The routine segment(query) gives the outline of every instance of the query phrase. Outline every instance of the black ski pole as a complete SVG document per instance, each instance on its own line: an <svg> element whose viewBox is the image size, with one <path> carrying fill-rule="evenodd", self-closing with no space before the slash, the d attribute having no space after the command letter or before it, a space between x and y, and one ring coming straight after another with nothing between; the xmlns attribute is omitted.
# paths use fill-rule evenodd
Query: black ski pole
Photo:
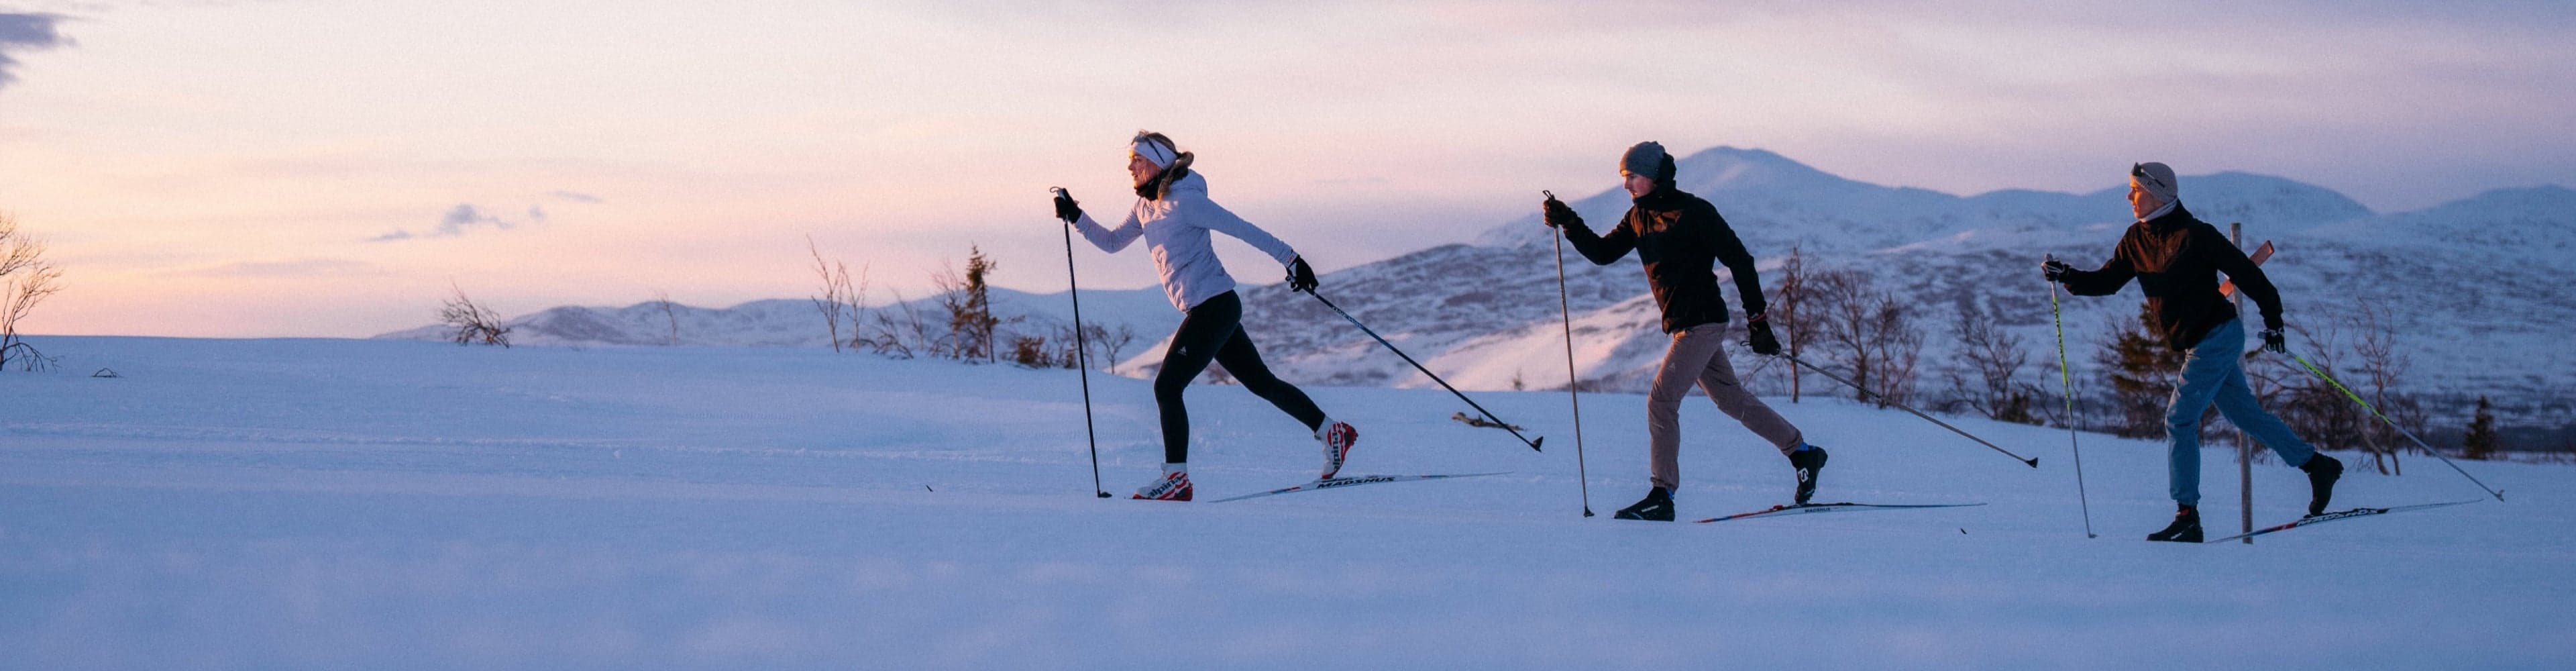
<svg viewBox="0 0 2576 671"><path fill-rule="evenodd" d="M2412 433L2379 411L2329 375L2299 355L2292 353L2291 357L2311 374L2328 383L2345 396L2396 430L2428 453L2432 454L2483 490L2501 502L2505 499L2499 491L2487 486Z"/></svg>
<svg viewBox="0 0 2576 671"><path fill-rule="evenodd" d="M2049 285L2053 321L2055 325L2058 355L2065 402L2066 416L2070 434L2070 448L2073 455L2079 487L2079 503L2083 513L2085 531L2088 538L2096 538L2089 521L2089 496L2086 491L2082 469L2078 439L2079 427L2074 413L2071 381L2063 334L2062 313L2055 289L2057 284L2052 281ZM2047 256L2046 260L2053 261L2053 254Z"/></svg>
<svg viewBox="0 0 2576 671"><path fill-rule="evenodd" d="M1588 507L1588 478L1585 465L1583 435L1581 431L1578 381L1573 354L1570 327L1570 304L1562 255L1563 235L1551 233L1555 244L1556 266L1560 287L1560 303L1563 320L1569 380L1568 391L1572 408L1574 432L1577 439L1578 481L1582 499L1582 513L1584 517L1596 516ZM1543 195L1551 202L1557 198L1550 191L1542 190Z"/></svg>
<svg viewBox="0 0 2576 671"><path fill-rule="evenodd" d="M1317 292L1310 290L1305 292L1327 306L1391 351L1484 415L1487 419L1496 423L1536 451L1542 451L1540 444L1545 440L1543 436L1535 440L1523 436L1508 423L1502 420L1455 388L1388 341Z"/></svg>
<svg viewBox="0 0 2576 671"><path fill-rule="evenodd" d="M1876 396L1881 401L1910 413L1916 416L2022 462L2033 468L2037 468L2037 459L2023 457L1974 435L1919 411L1884 395L1867 389L1858 384L1843 378L1789 354L1783 353L1778 355L1821 375L1859 391L1866 396Z"/></svg>
<svg viewBox="0 0 2576 671"><path fill-rule="evenodd" d="M1084 401L1087 435L1090 446L1091 464L1097 498L1110 498L1109 494L1101 486L1098 466L1096 436L1087 379L1087 352L1079 310L1078 279L1075 272L1073 248L1071 238L1074 221L1067 218L1064 222L1065 245L1068 261L1068 275L1069 297L1072 303L1075 336L1077 343L1077 363ZM1071 199L1069 195L1062 187L1051 187L1051 191L1059 198Z"/></svg>

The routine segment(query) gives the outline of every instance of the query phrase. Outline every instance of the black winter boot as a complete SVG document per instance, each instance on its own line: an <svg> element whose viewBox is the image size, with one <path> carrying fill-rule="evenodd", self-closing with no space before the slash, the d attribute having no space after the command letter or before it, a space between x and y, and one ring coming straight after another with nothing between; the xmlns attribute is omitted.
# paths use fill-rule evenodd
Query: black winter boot
<svg viewBox="0 0 2576 671"><path fill-rule="evenodd" d="M1807 445L1790 453L1789 460L1796 471L1797 483L1794 499L1795 505L1806 505L1816 490L1818 474L1827 461L1828 455L1824 449L1811 445Z"/></svg>
<svg viewBox="0 0 2576 671"><path fill-rule="evenodd" d="M1654 487L1646 497L1635 504L1616 512L1614 518L1619 519L1655 521L1672 521L1676 518L1670 492L1662 487Z"/></svg>
<svg viewBox="0 0 2576 671"><path fill-rule="evenodd" d="M2203 542L2203 530L2195 506L2180 506L2172 523L2164 529L2148 535L2146 540L2197 543Z"/></svg>
<svg viewBox="0 0 2576 671"><path fill-rule="evenodd" d="M2344 469L2340 461L2319 452L2298 468L2307 473L2312 489L2312 499L2308 508L2308 516L2321 515L2330 502L2333 488L2339 479Z"/></svg>

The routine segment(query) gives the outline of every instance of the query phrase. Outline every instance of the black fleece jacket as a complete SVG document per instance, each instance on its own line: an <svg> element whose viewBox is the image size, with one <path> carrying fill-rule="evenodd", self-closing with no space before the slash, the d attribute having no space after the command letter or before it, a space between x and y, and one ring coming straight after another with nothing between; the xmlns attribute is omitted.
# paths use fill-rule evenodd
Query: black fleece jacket
<svg viewBox="0 0 2576 671"><path fill-rule="evenodd" d="M2218 292L2217 273L2224 272L2246 296L2255 301L2267 329L2283 328L2279 294L2262 270L2213 226L2197 219L2179 204L2164 216L2133 224L2119 242L2111 259L2096 271L2069 270L2064 282L2075 295L2098 296L2115 294L2134 276L2146 297L2146 303L2170 349L2189 350L2216 327L2238 316L2234 307Z"/></svg>
<svg viewBox="0 0 2576 671"><path fill-rule="evenodd" d="M1703 324L1728 322L1727 307L1715 282L1713 267L1722 261L1731 272L1747 314L1760 314L1765 306L1753 258L1711 203L1666 184L1636 199L1622 221L1606 235L1597 235L1578 219L1564 226L1564 235L1585 257L1597 265L1609 265L1633 250L1639 254L1652 293L1662 311L1664 332L1674 333Z"/></svg>

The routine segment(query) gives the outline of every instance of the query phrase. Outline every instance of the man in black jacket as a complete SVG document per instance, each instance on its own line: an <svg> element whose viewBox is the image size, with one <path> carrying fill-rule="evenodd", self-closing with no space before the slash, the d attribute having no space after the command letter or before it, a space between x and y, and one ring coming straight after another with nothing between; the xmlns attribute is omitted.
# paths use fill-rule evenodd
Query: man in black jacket
<svg viewBox="0 0 2576 671"><path fill-rule="evenodd" d="M2262 409L2247 382L2239 361L2245 339L2242 323L2234 307L2220 295L2216 274L2223 272L2257 305L2265 324L2262 349L2285 353L2282 312L2278 292L2257 265L2213 226L2197 219L2180 205L2175 173L2163 163L2134 164L2129 197L2138 222L2128 228L2109 261L2096 271L2078 270L2052 259L2043 263L2044 278L2065 284L2073 295L2111 296L2135 277L2143 290L2154 327L2172 349L2188 353L2168 408L2169 492L2179 508L2170 526L2147 537L2153 541L2202 542L2203 534L2197 511L2199 472L2199 421L2211 406L2289 464L2298 464L2313 485L2309 515L2321 514L2343 469L2341 462L2314 450L2273 414Z"/></svg>
<svg viewBox="0 0 2576 671"><path fill-rule="evenodd" d="M1627 150L1619 168L1634 205L1608 235L1596 235L1569 206L1552 198L1543 202L1544 222L1558 229L1587 258L1599 266L1612 263L1636 250L1662 315L1662 328L1674 338L1652 386L1648 406L1652 488L1646 498L1616 514L1617 519L1674 520L1673 492L1678 488L1679 403L1695 381L1721 410L1769 442L1789 458L1798 478L1794 502L1805 505L1814 492L1817 473L1826 461L1826 451L1804 443L1801 432L1740 385L1722 348L1728 314L1712 269L1722 261L1731 272L1748 316L1751 348L1758 354L1777 354L1780 346L1763 315L1764 303L1753 258L1711 203L1676 188L1674 159L1657 142L1643 142Z"/></svg>

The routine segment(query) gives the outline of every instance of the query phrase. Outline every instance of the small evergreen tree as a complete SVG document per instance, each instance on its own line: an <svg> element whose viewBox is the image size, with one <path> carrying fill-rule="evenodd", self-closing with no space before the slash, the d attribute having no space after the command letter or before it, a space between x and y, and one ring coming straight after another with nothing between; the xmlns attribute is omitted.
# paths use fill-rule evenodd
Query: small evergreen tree
<svg viewBox="0 0 2576 671"><path fill-rule="evenodd" d="M2153 438L2165 435L2165 409L2177 384L2185 353L2169 348L2161 335L2158 320L2152 312L2142 307L2138 317L2123 321L2114 329L2119 335L2096 356L2108 382L2117 415L2113 429L2117 435L2136 438Z"/></svg>
<svg viewBox="0 0 2576 671"><path fill-rule="evenodd" d="M2478 400L2473 419L2463 440L2463 456L2468 459L2485 460L2495 458L2499 446L2489 399L2482 394Z"/></svg>

